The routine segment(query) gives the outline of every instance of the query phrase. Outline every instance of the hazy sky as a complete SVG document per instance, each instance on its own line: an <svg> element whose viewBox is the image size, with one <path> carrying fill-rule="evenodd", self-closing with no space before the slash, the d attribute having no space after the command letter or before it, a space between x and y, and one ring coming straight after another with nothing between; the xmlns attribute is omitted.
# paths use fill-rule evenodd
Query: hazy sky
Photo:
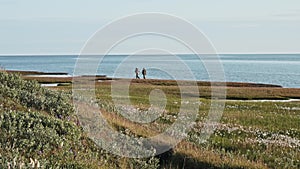
<svg viewBox="0 0 300 169"><path fill-rule="evenodd" d="M136 13L145 12L161 12L171 14L186 19L195 25L207 35L219 53L300 53L300 0L185 0L87 0L9 0L0 0L0 54L43 54L78 53L88 39L100 28L111 21L124 16ZM124 53L128 52L127 46L115 52Z"/></svg>

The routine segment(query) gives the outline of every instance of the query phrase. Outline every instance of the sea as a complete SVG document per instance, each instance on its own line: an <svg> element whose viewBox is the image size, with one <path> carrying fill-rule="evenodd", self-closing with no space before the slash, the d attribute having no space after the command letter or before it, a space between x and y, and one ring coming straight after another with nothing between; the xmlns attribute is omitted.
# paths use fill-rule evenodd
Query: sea
<svg viewBox="0 0 300 169"><path fill-rule="evenodd" d="M87 57L78 55L14 55L0 55L0 68L8 70L21 70L47 72L64 72L70 75L81 73L82 68L90 68L92 73L94 70L96 75L106 75L107 77L128 78L135 78L134 68L139 68L141 71L143 67L147 70L147 74L146 78L153 79L165 79L188 80L211 81L221 80L214 74L222 75L221 81L236 82L245 82L269 84L280 85L286 88L300 88L300 54L221 54L217 56L201 55L187 54L181 54L179 55L136 55L132 56L128 55L111 55Z"/></svg>

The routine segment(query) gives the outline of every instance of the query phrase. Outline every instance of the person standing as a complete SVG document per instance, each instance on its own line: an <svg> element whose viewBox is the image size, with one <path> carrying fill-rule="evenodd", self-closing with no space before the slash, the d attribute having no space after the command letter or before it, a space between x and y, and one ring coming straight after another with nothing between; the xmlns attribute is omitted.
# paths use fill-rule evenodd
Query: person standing
<svg viewBox="0 0 300 169"><path fill-rule="evenodd" d="M147 73L145 68L144 67L142 71L143 79L146 79L146 75Z"/></svg>
<svg viewBox="0 0 300 169"><path fill-rule="evenodd" d="M140 79L139 75L139 71L138 68L135 69L136 79Z"/></svg>

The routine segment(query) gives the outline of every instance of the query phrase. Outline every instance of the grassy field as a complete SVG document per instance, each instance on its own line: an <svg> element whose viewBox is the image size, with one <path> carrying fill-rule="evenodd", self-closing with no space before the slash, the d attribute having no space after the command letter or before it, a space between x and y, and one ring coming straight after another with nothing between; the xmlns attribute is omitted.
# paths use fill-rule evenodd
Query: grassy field
<svg viewBox="0 0 300 169"><path fill-rule="evenodd" d="M190 104L194 102L200 103L197 119L187 137L172 149L163 155L145 159L132 159L114 155L96 146L82 129L72 105L70 94L72 90L72 85L53 87L49 89L39 87L38 83L22 81L18 76L1 73L1 104L0 108L1 122L1 129L0 168L17 167L21 165L25 167L38 166L46 167L85 168L300 168L300 101L286 102L280 102L283 100L300 98L300 89L289 89L271 85L239 83L227 83L227 99L221 120L215 124L216 130L205 143L201 141L201 130L211 104L211 87L209 82L198 82L200 97L189 96ZM155 88L163 91L167 100L165 109L159 118L148 124L141 124L128 120L121 115L115 105L111 93L111 79L103 79L95 84L97 101L101 108L101 112L114 130L131 136L148 137L156 135L164 131L177 120L181 105L182 98L176 82L168 80L132 80L130 85L129 92L131 104L142 111L150 107L149 95ZM71 83L71 79L47 79L36 78L39 82L58 83ZM270 99L279 101L254 102L250 101L254 99ZM217 86L224 87L224 83ZM123 97L116 95L119 99Z"/></svg>
<svg viewBox="0 0 300 169"><path fill-rule="evenodd" d="M288 89L276 87L256 86L250 87L246 84L242 85L231 85L227 90L227 100L222 118L217 125L217 129L206 143L199 142L200 132L203 125L203 120L207 115L210 105L210 86L199 84L199 89L201 106L198 111L199 115L193 130L189 133L189 137L174 148L174 152L163 165L163 168L258 168L299 168L300 164L300 108L299 101L291 102L247 102L247 100L256 99L284 99L299 98L299 89ZM179 111L181 99L180 98L180 91L174 82L166 81L159 83L158 81L147 80L145 81L132 81L130 88L130 97L132 104L139 108L149 108L149 94L152 89L159 89L165 92L168 101L164 113L158 120L147 126L152 133L146 134L145 129L140 129L136 124L127 122L123 128L129 128L138 135L142 135L145 137L151 136L155 133L161 132L176 120L176 116ZM111 104L111 86L109 82L104 82L96 85L96 90L97 96L101 103ZM119 115L112 108L108 106L105 111ZM115 125L122 126L122 122L114 121ZM121 117L116 119L123 119Z"/></svg>

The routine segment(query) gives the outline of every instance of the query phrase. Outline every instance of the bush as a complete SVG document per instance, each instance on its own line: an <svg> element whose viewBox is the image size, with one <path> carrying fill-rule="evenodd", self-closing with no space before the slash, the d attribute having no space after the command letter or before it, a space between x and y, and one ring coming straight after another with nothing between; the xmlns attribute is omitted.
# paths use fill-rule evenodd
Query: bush
<svg viewBox="0 0 300 169"><path fill-rule="evenodd" d="M28 81L22 80L20 76L13 74L9 74L4 72L0 72L0 93L2 97L6 97L10 98L16 102L20 104L29 108L33 108L37 110L45 111L54 116L60 118L68 118L74 114L74 109L70 101L70 96L62 92L55 92L48 89L42 87L35 81Z"/></svg>

